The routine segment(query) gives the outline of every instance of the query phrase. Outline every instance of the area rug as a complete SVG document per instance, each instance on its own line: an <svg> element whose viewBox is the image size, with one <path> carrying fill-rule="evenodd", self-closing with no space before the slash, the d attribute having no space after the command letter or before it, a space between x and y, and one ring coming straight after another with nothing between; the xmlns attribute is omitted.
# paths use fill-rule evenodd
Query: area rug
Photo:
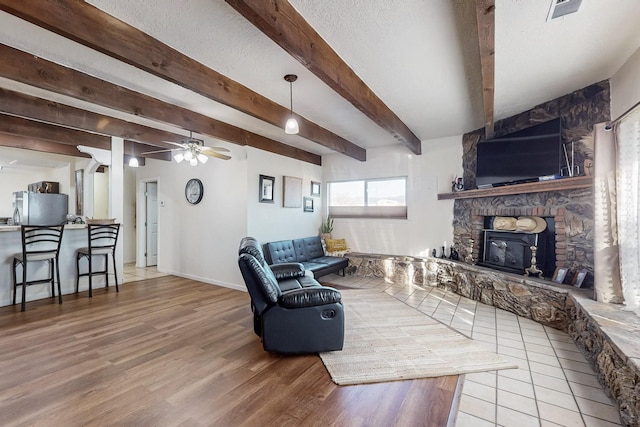
<svg viewBox="0 0 640 427"><path fill-rule="evenodd" d="M471 339L383 292L370 290L341 290L345 313L345 340L343 351L319 353L333 381L339 385L348 385L433 377L516 368L515 364L477 344Z"/></svg>

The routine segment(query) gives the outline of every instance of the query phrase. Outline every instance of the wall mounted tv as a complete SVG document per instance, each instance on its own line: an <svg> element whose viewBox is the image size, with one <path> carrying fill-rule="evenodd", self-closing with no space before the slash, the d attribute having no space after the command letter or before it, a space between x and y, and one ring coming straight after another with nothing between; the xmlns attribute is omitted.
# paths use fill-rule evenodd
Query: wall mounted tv
<svg viewBox="0 0 640 427"><path fill-rule="evenodd" d="M481 142L477 146L477 164L476 181L478 188L483 188L527 182L537 181L541 178L557 175L561 175L562 161L562 147L561 120L558 118L553 120L533 126L523 130Z"/></svg>

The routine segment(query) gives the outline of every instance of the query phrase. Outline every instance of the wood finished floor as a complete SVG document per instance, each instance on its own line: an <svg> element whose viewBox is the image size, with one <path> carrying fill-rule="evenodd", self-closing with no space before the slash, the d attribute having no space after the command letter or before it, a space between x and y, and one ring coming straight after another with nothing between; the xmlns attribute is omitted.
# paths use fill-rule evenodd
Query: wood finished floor
<svg viewBox="0 0 640 427"><path fill-rule="evenodd" d="M29 302L25 313L18 310L20 305L0 308L0 426L37 425L50 426L103 425L169 426L241 425L272 426L292 425L387 426L446 426L458 376L353 386L338 386L333 384L318 355L281 356L264 352L258 337L253 333L248 294L173 276L167 276L123 285L118 294L113 287L96 290L91 300L86 293L65 296L62 306L49 299Z"/></svg>

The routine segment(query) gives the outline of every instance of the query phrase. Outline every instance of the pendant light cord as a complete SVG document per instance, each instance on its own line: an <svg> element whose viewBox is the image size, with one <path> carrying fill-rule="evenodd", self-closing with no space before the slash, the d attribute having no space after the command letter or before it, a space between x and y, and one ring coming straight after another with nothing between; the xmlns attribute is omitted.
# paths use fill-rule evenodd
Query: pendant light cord
<svg viewBox="0 0 640 427"><path fill-rule="evenodd" d="M290 115L293 116L292 107L292 83L290 80L289 84L290 82Z"/></svg>

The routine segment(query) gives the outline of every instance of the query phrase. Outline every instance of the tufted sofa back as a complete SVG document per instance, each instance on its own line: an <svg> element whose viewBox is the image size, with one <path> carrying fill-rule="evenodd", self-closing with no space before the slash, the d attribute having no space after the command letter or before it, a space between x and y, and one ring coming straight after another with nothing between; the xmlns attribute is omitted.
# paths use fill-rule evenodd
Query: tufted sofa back
<svg viewBox="0 0 640 427"><path fill-rule="evenodd" d="M270 265L275 264L293 262L297 262L301 263L316 258L324 256L321 240L319 236L314 236L305 238L290 240L285 240L267 243L264 245L266 260Z"/></svg>
<svg viewBox="0 0 640 427"><path fill-rule="evenodd" d="M292 240L282 240L284 241L269 242L264 245L266 259L269 264L274 264L294 262L302 262L298 260Z"/></svg>

